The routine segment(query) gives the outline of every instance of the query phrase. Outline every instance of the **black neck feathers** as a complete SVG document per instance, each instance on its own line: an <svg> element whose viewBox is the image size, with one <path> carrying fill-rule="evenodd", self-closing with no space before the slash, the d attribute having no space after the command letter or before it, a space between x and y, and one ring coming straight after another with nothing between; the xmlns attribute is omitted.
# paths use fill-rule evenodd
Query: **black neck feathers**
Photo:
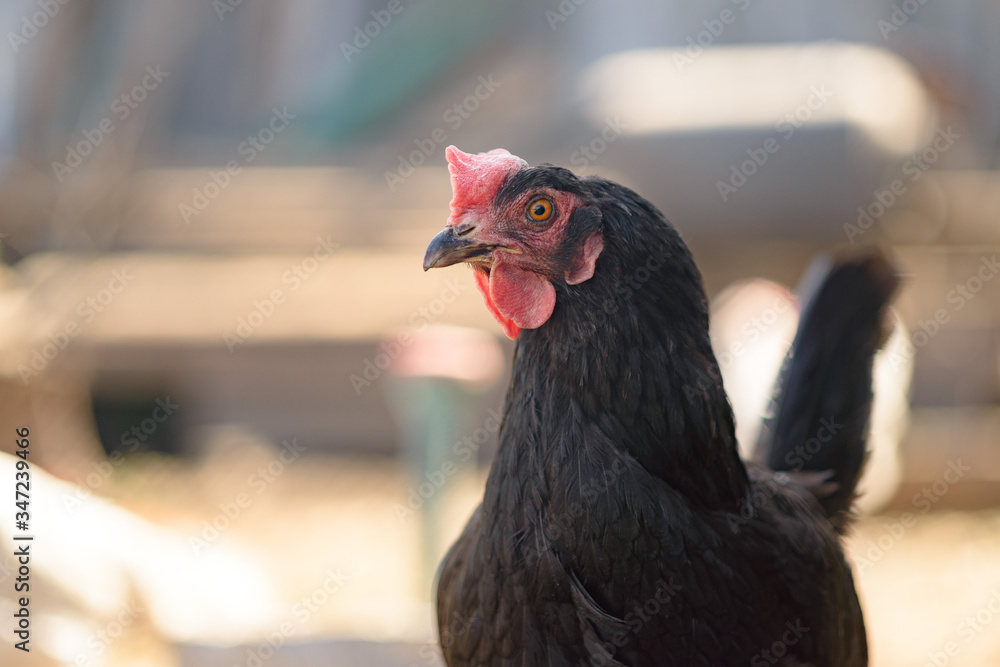
<svg viewBox="0 0 1000 667"><path fill-rule="evenodd" d="M522 331L517 347L498 456L486 495L486 508L524 501L525 488L512 490L504 481L527 466L537 482L534 493L559 493L554 487L567 477L566 469L601 469L616 460L628 457L690 499L691 504L709 509L733 509L747 495L747 474L736 448L733 418L708 335L708 308L700 276L689 251L677 232L650 203L622 186L604 180L575 180L574 187L584 190L589 205L596 206L605 244L593 278L579 285L558 284L555 312L541 328Z"/></svg>

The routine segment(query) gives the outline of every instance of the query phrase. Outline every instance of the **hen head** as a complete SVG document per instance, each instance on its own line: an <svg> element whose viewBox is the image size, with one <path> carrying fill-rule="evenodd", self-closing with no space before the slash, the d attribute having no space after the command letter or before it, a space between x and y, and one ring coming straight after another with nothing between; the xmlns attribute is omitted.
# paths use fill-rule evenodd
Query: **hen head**
<svg viewBox="0 0 1000 667"><path fill-rule="evenodd" d="M540 328L551 316L556 304L556 284L579 285L594 275L597 260L604 248L600 210L589 201L582 183L569 170L548 166L529 168L527 162L502 149L470 155L450 145L446 150L453 193L447 225L430 243L424 258L424 270L465 262L473 266L476 284L489 310L501 325L509 338L516 339L522 329Z"/></svg>

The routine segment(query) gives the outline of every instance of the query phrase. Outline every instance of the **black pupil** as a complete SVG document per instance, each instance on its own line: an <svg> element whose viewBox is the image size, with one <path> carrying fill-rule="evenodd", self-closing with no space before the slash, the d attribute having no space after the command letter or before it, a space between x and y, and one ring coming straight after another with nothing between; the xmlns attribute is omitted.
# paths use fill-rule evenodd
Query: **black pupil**
<svg viewBox="0 0 1000 667"><path fill-rule="evenodd" d="M533 209L533 214L537 217L541 217L545 215L546 209L545 205L541 203L536 203Z"/></svg>

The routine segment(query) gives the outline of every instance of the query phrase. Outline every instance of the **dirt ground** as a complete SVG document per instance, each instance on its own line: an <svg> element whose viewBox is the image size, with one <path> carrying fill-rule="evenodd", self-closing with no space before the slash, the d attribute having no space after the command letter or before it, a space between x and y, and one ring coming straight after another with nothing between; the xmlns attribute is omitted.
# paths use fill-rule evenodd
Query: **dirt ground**
<svg viewBox="0 0 1000 667"><path fill-rule="evenodd" d="M433 564L456 534L479 499L484 477L478 473L459 473L433 492L440 511L440 529L425 557L421 557L424 531L421 512L405 512L409 489L416 487L399 464L386 460L303 457L283 466L274 465L274 452L253 451L211 459L196 466L154 458L120 469L105 490L113 500L150 520L201 540L191 542L193 548L240 548L264 563L293 628L288 643L339 640L401 642L410 646L409 659L400 659L398 665L437 665L430 591ZM903 510L861 520L848 542L868 626L873 665L877 667L993 667L1000 664L1000 509L971 512L941 511L919 502L895 504ZM234 664L230 661L200 660L181 650L162 660L145 660L142 664ZM315 595L332 576L338 581L329 595ZM232 511L237 498L245 507ZM293 664L285 659L270 664Z"/></svg>

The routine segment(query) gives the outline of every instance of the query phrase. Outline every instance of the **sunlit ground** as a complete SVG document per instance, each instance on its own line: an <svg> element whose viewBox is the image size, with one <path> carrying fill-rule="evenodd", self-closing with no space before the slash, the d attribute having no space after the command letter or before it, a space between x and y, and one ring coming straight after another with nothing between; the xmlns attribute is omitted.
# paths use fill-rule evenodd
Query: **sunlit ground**
<svg viewBox="0 0 1000 667"><path fill-rule="evenodd" d="M114 500L153 522L205 540L191 543L193 549L239 548L259 558L271 574L278 599L277 618L287 620L287 644L351 638L417 644L398 665L435 664L432 608L429 604L429 574L420 566L421 515L398 516L411 484L403 467L391 462L325 457L302 457L262 484L252 476L273 459L273 452L249 451L237 457L219 457L195 466L150 458L121 469L105 489ZM874 666L883 667L942 665L991 667L1000 664L1000 511L922 513L916 505L905 526L899 514L862 519L849 542L866 615ZM439 550L443 550L478 501L484 477L468 474L451 479L439 492L446 511ZM174 665L193 660L191 650L149 640L117 646L111 664ZM229 527L216 533L206 528L206 521ZM249 641L240 659L245 664L254 645ZM235 513L232 504L243 494L244 507ZM291 664L277 657L270 664Z"/></svg>

